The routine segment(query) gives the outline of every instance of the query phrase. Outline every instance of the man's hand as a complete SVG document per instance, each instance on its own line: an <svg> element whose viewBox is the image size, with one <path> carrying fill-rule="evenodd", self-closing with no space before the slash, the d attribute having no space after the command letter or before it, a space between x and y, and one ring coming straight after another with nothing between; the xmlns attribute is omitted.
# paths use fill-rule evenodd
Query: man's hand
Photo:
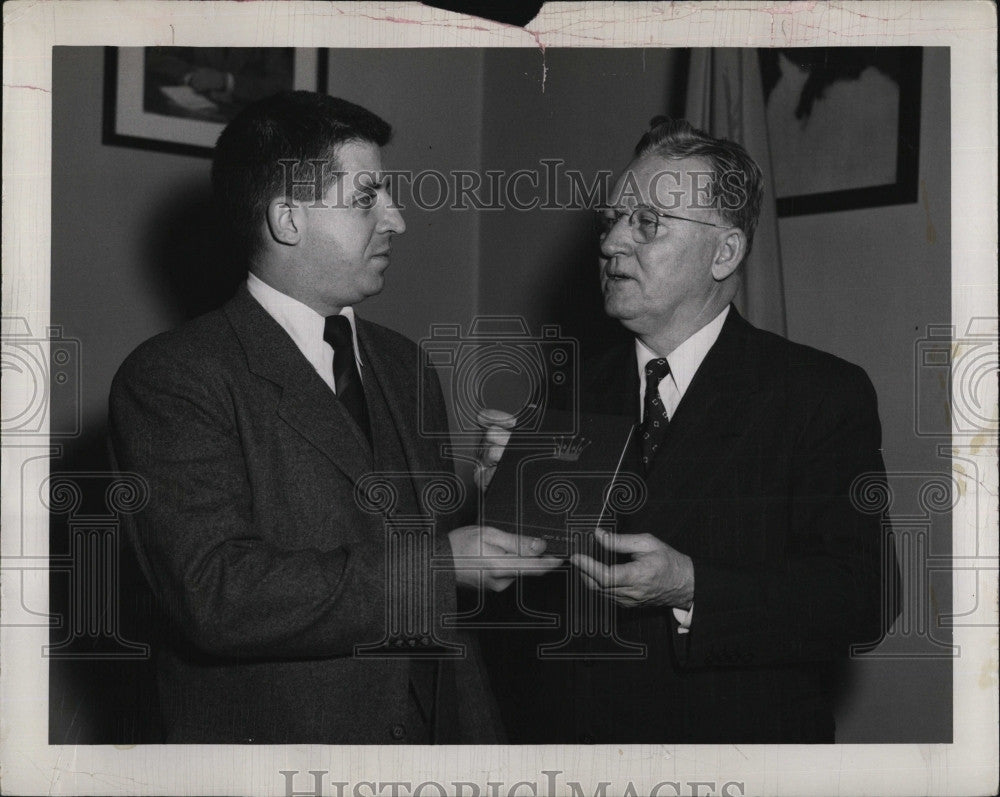
<svg viewBox="0 0 1000 797"><path fill-rule="evenodd" d="M610 533L598 528L594 535L607 551L631 554L633 561L618 565L605 565L584 554L574 554L569 561L579 569L587 586L623 606L632 607L647 605L686 609L691 606L694 599L694 567L691 559L650 534L623 535Z"/></svg>
<svg viewBox="0 0 1000 797"><path fill-rule="evenodd" d="M516 422L515 416L499 410L486 409L480 411L477 416L477 422L483 429L483 436L478 450L477 461L474 473L474 481L481 490L485 491L493 477L497 466L502 456Z"/></svg>
<svg viewBox="0 0 1000 797"><path fill-rule="evenodd" d="M448 533L455 564L457 584L478 589L481 585L497 593L511 584L519 573L526 575L540 575L559 565L561 559L541 556L546 547L545 540L520 537L489 526L463 526Z"/></svg>

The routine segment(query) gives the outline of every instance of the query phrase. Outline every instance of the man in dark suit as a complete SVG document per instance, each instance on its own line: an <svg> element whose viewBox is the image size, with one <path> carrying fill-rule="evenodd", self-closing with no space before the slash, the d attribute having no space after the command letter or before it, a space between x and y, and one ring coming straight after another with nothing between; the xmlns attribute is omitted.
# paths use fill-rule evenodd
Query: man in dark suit
<svg viewBox="0 0 1000 797"><path fill-rule="evenodd" d="M878 518L852 500L852 485L884 479L876 395L864 371L838 358L754 328L732 307L756 225L763 190L760 170L742 147L661 116L642 138L599 219L601 284L605 310L634 335L634 339L585 365L580 400L583 411L629 415L639 426L623 467L643 477L649 497L635 514L621 516L617 533L596 532L602 555L573 554L567 567L523 587L527 609L558 612L565 621L557 632L512 631L504 644L520 652L496 663L501 701L512 742L687 743L833 743L833 668L856 644L875 643L896 614L893 601L883 609L883 574L895 574L895 558ZM575 657L553 657L552 644L575 627ZM507 434L495 427L487 432L495 447L488 466L496 462ZM584 621L601 615L589 605L595 599L612 613L610 625ZM516 699L529 688L531 700Z"/></svg>
<svg viewBox="0 0 1000 797"><path fill-rule="evenodd" d="M502 589L511 582L525 548L499 530L469 526L441 532L432 523L457 485L434 439L418 433L420 417L447 431L443 397L434 371L420 368L417 346L396 333L355 316L353 307L382 289L393 237L406 228L388 193L380 156L392 129L376 115L346 101L307 92L288 92L248 106L223 132L216 147L212 173L215 194L249 267L247 282L225 306L140 346L120 368L109 398L112 441L118 465L145 478L150 498L131 531L137 557L167 620L156 653L166 741L192 743L363 743L496 742L501 736L472 642L442 627L441 617L455 611L456 585ZM537 566L541 544L526 552ZM429 516L431 533L419 531Z"/></svg>

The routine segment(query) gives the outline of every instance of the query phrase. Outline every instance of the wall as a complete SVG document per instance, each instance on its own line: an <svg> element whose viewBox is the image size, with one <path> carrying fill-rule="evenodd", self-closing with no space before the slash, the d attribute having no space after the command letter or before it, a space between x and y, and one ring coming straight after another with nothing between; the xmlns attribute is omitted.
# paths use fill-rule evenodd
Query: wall
<svg viewBox="0 0 1000 797"><path fill-rule="evenodd" d="M395 133L384 162L387 169L401 169L416 175L425 170L436 170L446 174L459 170L475 170L479 167L484 133L481 124L483 100L483 50L389 49L329 50L328 92L363 105L392 123ZM364 303L361 314L418 340L428 335L430 322L467 323L474 311L479 279L479 217L475 212L452 213L447 205L437 210L424 210L413 198L405 180L399 194L408 231L393 242L393 261L383 293ZM425 197L434 202L434 182L427 181Z"/></svg>
<svg viewBox="0 0 1000 797"><path fill-rule="evenodd" d="M506 49L487 51L485 73L488 100L484 115L483 169L500 169L510 173L523 168L543 174L541 196L551 196L560 209L513 210L485 215L482 221L480 308L483 313L523 315L533 331L542 323L558 323L564 334L577 339L587 352L609 336L621 335L618 325L604 317L597 279L596 240L589 207L564 207L576 199L567 178L558 179L551 194L546 194L542 159L562 160L561 170L579 172L588 187L602 171L609 175L609 190L617 173L628 161L636 141L653 116L667 112L680 51L652 47L648 49L546 49L544 60L538 51Z"/></svg>
<svg viewBox="0 0 1000 797"><path fill-rule="evenodd" d="M929 47L924 51L920 143L920 199L919 203L786 218L778 222L784 273L789 338L832 352L862 366L871 377L879 399L886 467L897 499L895 514L921 514L913 490L925 477L915 480L906 474L951 473L950 460L937 454L937 446L948 440L915 433L916 403L934 408L935 428L950 429L946 385L916 370L918 344L930 325L951 323L950 148L949 50ZM857 742L883 738L890 732L901 742L951 738L951 660L944 657L921 661L912 658L881 661L874 658L858 662L838 722L838 737ZM934 613L950 613L952 589L946 573L939 573L920 598L926 607L932 600ZM932 554L947 555L951 550L950 515L935 515L929 541ZM948 641L948 629L932 628L935 637Z"/></svg>
<svg viewBox="0 0 1000 797"><path fill-rule="evenodd" d="M104 420L109 382L121 361L141 341L182 321L185 314L182 301L172 288L172 265L164 261L164 243L185 235L185 227L194 223L187 209L202 206L207 198L207 161L203 159L101 145L101 101L103 90L103 47L55 47L53 57L53 128L52 319L65 327L65 334L81 340L84 429L91 429Z"/></svg>

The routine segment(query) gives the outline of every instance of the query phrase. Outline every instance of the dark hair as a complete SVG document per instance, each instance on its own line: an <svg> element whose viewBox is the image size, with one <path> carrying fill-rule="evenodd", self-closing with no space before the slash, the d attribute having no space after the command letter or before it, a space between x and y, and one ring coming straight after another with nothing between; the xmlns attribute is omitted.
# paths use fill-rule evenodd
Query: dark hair
<svg viewBox="0 0 1000 797"><path fill-rule="evenodd" d="M763 175L758 165L740 144L729 140L716 138L684 121L658 116L651 120L650 129L642 136L635 149L636 158L651 153L666 159L700 157L707 160L713 173L708 189L712 205L728 223L743 230L747 238L747 250L744 256L744 263L750 251L759 216L763 194Z"/></svg>
<svg viewBox="0 0 1000 797"><path fill-rule="evenodd" d="M342 99L307 91L287 91L247 105L223 130L215 146L211 175L214 198L223 219L228 223L241 256L251 258L260 246L259 229L269 203L285 192L285 170L280 161L292 161L295 180L310 180L315 172L308 161L324 161L330 168L324 168L322 187L325 192L337 177L336 149L348 141L368 142L381 147L388 143L392 134L392 127L378 116L362 107ZM295 188L295 200L299 201L300 188ZM311 194L302 201L313 202ZM302 189L311 192L311 186L305 185Z"/></svg>

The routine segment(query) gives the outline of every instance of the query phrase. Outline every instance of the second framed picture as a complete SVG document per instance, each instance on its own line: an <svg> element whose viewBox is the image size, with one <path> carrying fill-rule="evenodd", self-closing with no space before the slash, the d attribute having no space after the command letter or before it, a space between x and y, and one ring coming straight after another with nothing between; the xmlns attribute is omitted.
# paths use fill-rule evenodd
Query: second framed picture
<svg viewBox="0 0 1000 797"><path fill-rule="evenodd" d="M760 53L778 216L791 216L916 202L919 176L919 157L922 50L918 47L763 48Z"/></svg>

